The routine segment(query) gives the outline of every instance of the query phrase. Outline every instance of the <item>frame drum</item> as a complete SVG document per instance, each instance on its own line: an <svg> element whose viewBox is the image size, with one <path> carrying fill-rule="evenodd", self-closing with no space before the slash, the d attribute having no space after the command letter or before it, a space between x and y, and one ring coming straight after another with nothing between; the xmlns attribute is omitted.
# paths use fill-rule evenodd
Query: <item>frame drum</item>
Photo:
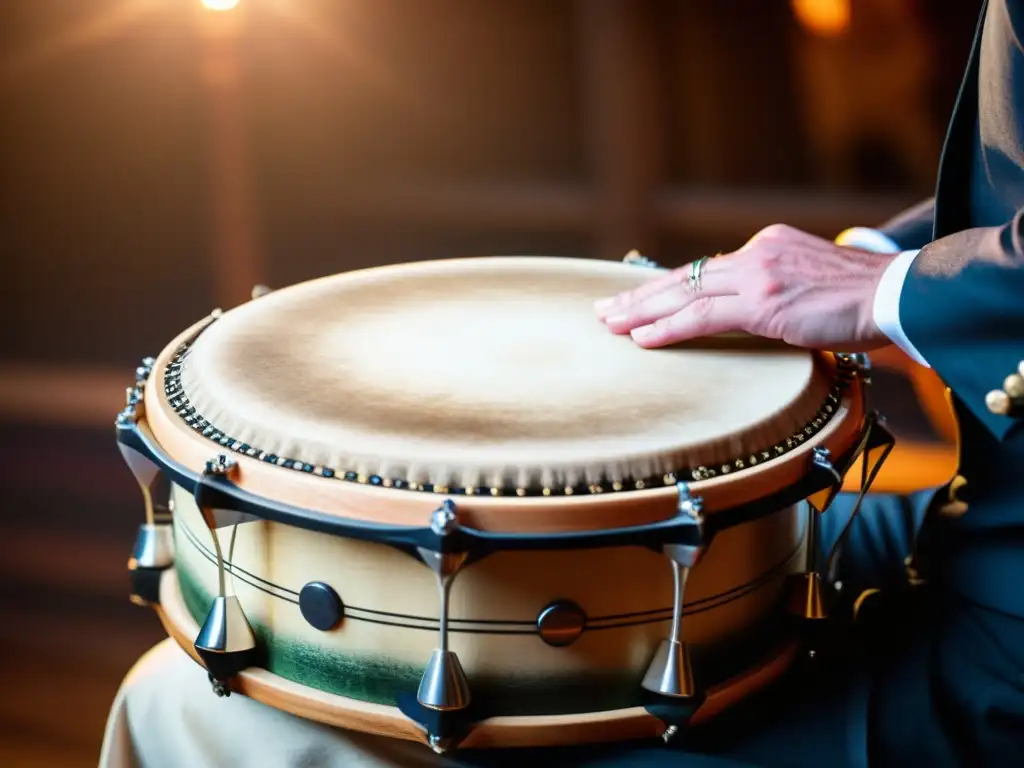
<svg viewBox="0 0 1024 768"><path fill-rule="evenodd" d="M169 634L208 671L216 694L238 692L278 708L332 725L426 742L439 751L455 747L549 745L673 734L716 713L779 676L794 657L800 640L787 605L796 587L801 611L818 588L821 563L813 527L856 459L893 441L863 406L863 360L853 356L754 346L725 339L649 352L609 333L592 314L592 300L640 284L651 272L636 265L574 259L498 257L406 264L338 275L276 291L197 323L140 366L117 425L118 444L144 492L147 516L130 562L134 601L154 607Z"/></svg>

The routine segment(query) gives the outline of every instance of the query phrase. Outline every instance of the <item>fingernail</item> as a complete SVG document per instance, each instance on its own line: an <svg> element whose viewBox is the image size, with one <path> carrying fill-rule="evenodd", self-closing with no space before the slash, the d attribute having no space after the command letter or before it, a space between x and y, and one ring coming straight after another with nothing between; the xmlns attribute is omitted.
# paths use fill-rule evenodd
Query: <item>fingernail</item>
<svg viewBox="0 0 1024 768"><path fill-rule="evenodd" d="M616 301L616 297L614 297L597 300L594 304L595 309L599 312L609 309L615 305Z"/></svg>
<svg viewBox="0 0 1024 768"><path fill-rule="evenodd" d="M645 340L651 337L653 333L653 326L649 325L645 325L634 329L629 333L634 340L641 341Z"/></svg>
<svg viewBox="0 0 1024 768"><path fill-rule="evenodd" d="M606 319L606 323L610 325L621 325L627 323L629 319L628 315L622 314L610 316Z"/></svg>

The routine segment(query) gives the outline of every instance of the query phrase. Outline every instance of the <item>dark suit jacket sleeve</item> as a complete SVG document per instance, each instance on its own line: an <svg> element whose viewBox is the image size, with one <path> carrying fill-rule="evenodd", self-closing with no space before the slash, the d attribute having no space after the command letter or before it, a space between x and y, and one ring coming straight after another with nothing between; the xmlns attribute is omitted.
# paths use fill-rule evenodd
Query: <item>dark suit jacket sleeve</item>
<svg viewBox="0 0 1024 768"><path fill-rule="evenodd" d="M932 240L934 216L934 198L930 198L898 214L877 228L890 238L903 250L909 250L920 249Z"/></svg>
<svg viewBox="0 0 1024 768"><path fill-rule="evenodd" d="M1012 418L992 414L983 402L988 392L1001 386L1005 377L1014 372L1024 356L1024 212L1023 208L1004 226L965 230L936 240L924 246L915 259L906 277L900 297L900 323L907 337L952 391L999 440L1015 425Z"/></svg>

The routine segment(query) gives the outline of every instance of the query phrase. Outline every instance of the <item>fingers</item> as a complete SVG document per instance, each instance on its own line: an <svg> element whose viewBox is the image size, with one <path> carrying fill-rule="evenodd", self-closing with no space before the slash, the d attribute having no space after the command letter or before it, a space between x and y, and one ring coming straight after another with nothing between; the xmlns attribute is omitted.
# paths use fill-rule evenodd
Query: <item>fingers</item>
<svg viewBox="0 0 1024 768"><path fill-rule="evenodd" d="M749 323L750 304L738 295L700 296L677 312L653 323L634 328L631 332L632 339L642 348L657 348L696 338L734 331L746 331Z"/></svg>
<svg viewBox="0 0 1024 768"><path fill-rule="evenodd" d="M653 323L661 318L675 314L699 298L705 296L719 296L739 293L734 287L732 277L728 270L705 268L701 283L701 290L699 294L693 293L685 281L668 286L659 292L618 307L615 313L607 316L604 320L608 328L615 333L627 333L636 328Z"/></svg>
<svg viewBox="0 0 1024 768"><path fill-rule="evenodd" d="M629 314L643 302L667 291L678 291L676 298L694 295L689 292L688 283L692 266L688 264L682 267L671 271L634 289L595 302L595 310L599 318L603 321ZM732 257L720 256L706 261L701 276L702 293L730 293L734 292L724 280L732 270ZM656 306L659 302L670 301L669 297L662 297L649 306ZM669 304L677 309L681 308L682 304L674 305Z"/></svg>
<svg viewBox="0 0 1024 768"><path fill-rule="evenodd" d="M639 346L650 348L661 347L701 337L739 331L769 338L781 338L776 296L785 288L785 275L779 276L778 266L782 255L799 256L802 252L835 248L831 242L784 225L773 225L760 230L743 246L733 253L711 259L704 264L701 289L696 295L689 290L690 264L634 289L595 303L595 311L613 332L630 334Z"/></svg>
<svg viewBox="0 0 1024 768"><path fill-rule="evenodd" d="M599 318L603 321L610 316L621 314L624 308L631 304L658 293L673 286L684 285L688 279L690 267L688 266L673 270L643 284L635 289L596 301L594 307Z"/></svg>

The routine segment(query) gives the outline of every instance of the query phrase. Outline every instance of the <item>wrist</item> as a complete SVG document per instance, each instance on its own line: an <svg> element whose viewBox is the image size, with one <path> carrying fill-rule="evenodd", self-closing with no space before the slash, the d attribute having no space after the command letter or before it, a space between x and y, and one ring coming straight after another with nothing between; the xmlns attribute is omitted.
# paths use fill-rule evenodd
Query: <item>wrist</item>
<svg viewBox="0 0 1024 768"><path fill-rule="evenodd" d="M898 257L898 253L877 252L877 271L867 288L865 298L865 310L861 329L862 337L866 342L867 348L876 349L893 344L885 325L888 316L883 309L888 310L892 299L891 287L886 285L885 277L893 263Z"/></svg>
<svg viewBox="0 0 1024 768"><path fill-rule="evenodd" d="M901 325L899 313L903 283L919 250L907 250L899 253L892 258L881 275L875 290L872 307L872 317L875 324L891 343L895 344L916 362L927 367L928 364L908 339Z"/></svg>

